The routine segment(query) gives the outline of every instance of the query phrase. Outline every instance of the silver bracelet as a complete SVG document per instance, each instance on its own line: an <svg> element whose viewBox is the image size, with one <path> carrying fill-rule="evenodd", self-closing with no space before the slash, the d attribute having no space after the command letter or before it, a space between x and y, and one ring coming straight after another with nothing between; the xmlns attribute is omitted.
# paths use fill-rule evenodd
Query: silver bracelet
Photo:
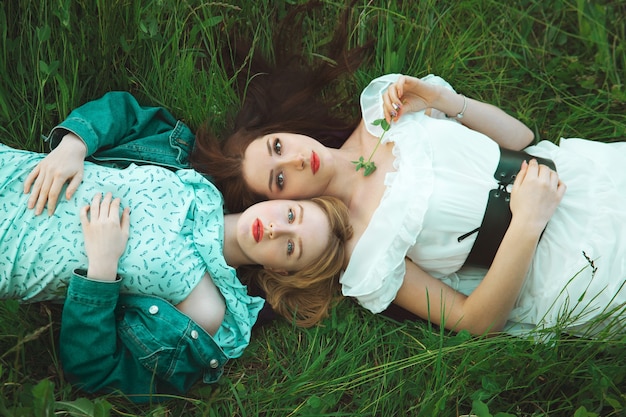
<svg viewBox="0 0 626 417"><path fill-rule="evenodd" d="M463 95L461 93L461 97L462 95L464 101L462 110L454 117L459 120L463 118L467 107L467 98Z"/></svg>

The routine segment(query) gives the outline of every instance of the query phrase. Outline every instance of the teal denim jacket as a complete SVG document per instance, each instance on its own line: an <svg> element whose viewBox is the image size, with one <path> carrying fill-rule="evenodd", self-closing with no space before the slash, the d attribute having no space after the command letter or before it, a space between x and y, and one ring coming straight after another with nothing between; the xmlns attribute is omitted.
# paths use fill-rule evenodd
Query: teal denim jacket
<svg viewBox="0 0 626 417"><path fill-rule="evenodd" d="M87 147L87 160L110 166L124 168L131 163L140 164L154 164L172 169L189 168L188 158L195 141L195 134L182 122L177 120L166 110L160 107L149 107L141 106L132 95L126 92L109 92L99 99L87 103L72 111L66 119L52 130L48 137L50 149L54 149L67 132L72 132L82 139Z"/></svg>
<svg viewBox="0 0 626 417"><path fill-rule="evenodd" d="M60 355L66 378L74 385L88 392L120 390L133 402L162 401L168 396L153 396L153 394L184 394L200 377L206 384L218 381L228 357L206 331L167 301L153 296L120 294L121 279L111 283L87 279L85 271L76 270L70 280L62 315L60 338Z"/></svg>
<svg viewBox="0 0 626 417"><path fill-rule="evenodd" d="M135 402L158 401L164 397L150 397L154 394L182 394L200 378L207 383L216 382L222 373L227 357L210 335L189 318L166 301L157 297L133 295L119 295L119 283L97 282L81 277L78 270L70 281L67 297L63 308L59 349L63 368L68 380L85 391L92 392L120 390ZM131 163L161 165L171 169L188 168L188 156L194 142L194 136L190 129L163 108L140 106L131 94L123 92L109 92L99 99L85 104L71 112L67 119L53 129L49 135L50 147L54 148L68 131L73 132L86 143L90 160L109 166L124 167Z"/></svg>

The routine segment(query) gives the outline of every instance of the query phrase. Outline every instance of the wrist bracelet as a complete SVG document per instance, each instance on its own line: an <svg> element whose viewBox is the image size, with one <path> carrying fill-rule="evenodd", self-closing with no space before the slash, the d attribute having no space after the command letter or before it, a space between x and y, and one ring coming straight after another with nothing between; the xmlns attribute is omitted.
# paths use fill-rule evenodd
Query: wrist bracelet
<svg viewBox="0 0 626 417"><path fill-rule="evenodd" d="M463 107L461 111L455 117L460 120L461 119L463 118L467 107L467 99L464 95L460 94L463 98Z"/></svg>

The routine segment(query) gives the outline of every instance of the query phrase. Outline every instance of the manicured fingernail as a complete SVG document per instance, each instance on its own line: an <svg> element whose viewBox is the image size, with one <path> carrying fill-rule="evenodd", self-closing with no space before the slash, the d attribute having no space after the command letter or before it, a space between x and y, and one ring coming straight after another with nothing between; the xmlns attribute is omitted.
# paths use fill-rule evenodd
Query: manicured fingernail
<svg viewBox="0 0 626 417"><path fill-rule="evenodd" d="M392 118L395 118L397 115L396 111L391 111L390 114Z"/></svg>
<svg viewBox="0 0 626 417"><path fill-rule="evenodd" d="M396 103L392 103L392 106L396 111L399 110L400 107L401 106Z"/></svg>

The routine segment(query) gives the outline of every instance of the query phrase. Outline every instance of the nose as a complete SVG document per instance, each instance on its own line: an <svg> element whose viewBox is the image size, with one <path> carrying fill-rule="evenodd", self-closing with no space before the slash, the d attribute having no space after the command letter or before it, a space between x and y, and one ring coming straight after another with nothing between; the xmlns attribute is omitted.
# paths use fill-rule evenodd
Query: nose
<svg viewBox="0 0 626 417"><path fill-rule="evenodd" d="M305 163L306 159L302 154L298 153L291 155L285 163L285 165L287 165L293 167L297 170L304 170L305 168Z"/></svg>
<svg viewBox="0 0 626 417"><path fill-rule="evenodd" d="M288 232L287 227L287 226L276 222L272 222L269 226L267 231L269 239L275 239L287 233Z"/></svg>

